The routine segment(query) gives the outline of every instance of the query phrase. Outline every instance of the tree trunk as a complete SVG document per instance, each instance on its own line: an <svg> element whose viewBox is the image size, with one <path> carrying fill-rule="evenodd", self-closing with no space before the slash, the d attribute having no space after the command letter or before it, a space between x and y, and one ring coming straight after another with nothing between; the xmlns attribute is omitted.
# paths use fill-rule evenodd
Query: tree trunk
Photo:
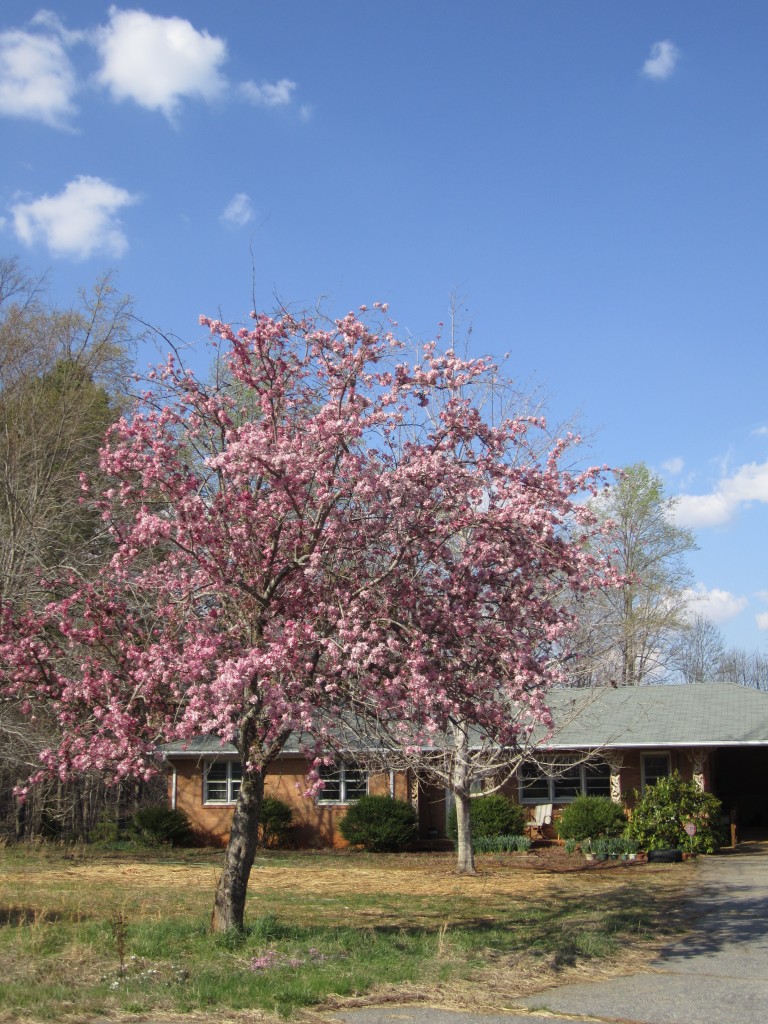
<svg viewBox="0 0 768 1024"><path fill-rule="evenodd" d="M476 873L472 845L470 810L471 799L467 791L454 791L457 827L457 873L474 875Z"/></svg>
<svg viewBox="0 0 768 1024"><path fill-rule="evenodd" d="M235 808L226 856L226 861L217 885L211 927L214 932L224 932L234 930L242 931L244 927L244 916L247 887L257 846L258 831L264 792L264 772L260 771L252 775L244 774Z"/></svg>

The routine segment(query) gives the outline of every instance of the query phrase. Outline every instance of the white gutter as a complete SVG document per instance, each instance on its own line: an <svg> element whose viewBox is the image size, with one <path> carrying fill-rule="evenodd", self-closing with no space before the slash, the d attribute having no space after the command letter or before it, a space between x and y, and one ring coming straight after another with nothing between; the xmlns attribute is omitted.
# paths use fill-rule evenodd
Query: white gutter
<svg viewBox="0 0 768 1024"><path fill-rule="evenodd" d="M174 763L172 767L171 803L171 809L173 810L177 809L177 769Z"/></svg>

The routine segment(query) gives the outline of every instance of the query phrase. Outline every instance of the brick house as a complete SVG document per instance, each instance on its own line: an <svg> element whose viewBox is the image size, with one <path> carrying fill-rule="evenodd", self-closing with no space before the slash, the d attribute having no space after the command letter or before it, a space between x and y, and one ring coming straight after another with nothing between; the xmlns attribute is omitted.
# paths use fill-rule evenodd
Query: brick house
<svg viewBox="0 0 768 1024"><path fill-rule="evenodd" d="M719 797L734 824L768 828L768 693L731 684L703 684L684 686L647 686L593 690L563 689L551 692L549 700L556 728L550 737L542 737L505 792L534 813L537 806L552 805L554 814L578 794L604 795L631 804L633 795L674 770ZM318 799L304 797L306 765L297 745L288 744L267 777L266 794L280 798L294 809L294 841L301 846L343 846L337 825L349 804L365 793L385 794L412 801L418 809L421 840L435 840L445 836L446 792L419 784L402 772L370 774L356 766L353 757L324 772L327 785ZM226 843L239 781L239 765L235 748L208 737L165 746L170 804L186 812L202 841Z"/></svg>

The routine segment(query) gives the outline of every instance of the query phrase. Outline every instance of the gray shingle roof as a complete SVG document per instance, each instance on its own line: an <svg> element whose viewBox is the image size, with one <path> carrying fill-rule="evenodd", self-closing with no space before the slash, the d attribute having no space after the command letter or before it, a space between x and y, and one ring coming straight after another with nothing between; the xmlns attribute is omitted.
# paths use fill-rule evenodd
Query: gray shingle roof
<svg viewBox="0 0 768 1024"><path fill-rule="evenodd" d="M768 693L732 684L713 684L603 688L595 691L565 690L552 691L549 702L555 723L555 732L545 746L560 748L690 746L768 745Z"/></svg>
<svg viewBox="0 0 768 1024"><path fill-rule="evenodd" d="M553 735L541 743L547 749L579 749L644 747L768 745L768 693L732 684L713 684L666 686L607 687L596 690L562 689L550 691L548 700L555 724ZM233 744L224 744L216 737L205 736L166 744L160 748L166 757L196 758L216 756L231 757L237 753ZM300 752L300 738L292 735L281 753L288 756Z"/></svg>

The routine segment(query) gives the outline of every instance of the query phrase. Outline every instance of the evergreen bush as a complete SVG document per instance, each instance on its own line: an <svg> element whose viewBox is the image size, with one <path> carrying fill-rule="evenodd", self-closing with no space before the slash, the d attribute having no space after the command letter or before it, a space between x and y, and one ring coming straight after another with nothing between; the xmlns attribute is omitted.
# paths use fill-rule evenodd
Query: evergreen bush
<svg viewBox="0 0 768 1024"><path fill-rule="evenodd" d="M265 797L262 804L259 828L259 845L263 847L278 847L284 844L293 822L293 812L289 805L276 797Z"/></svg>
<svg viewBox="0 0 768 1024"><path fill-rule="evenodd" d="M339 829L343 837L352 845L361 845L367 850L375 852L389 852L398 851L415 840L417 833L417 818L415 810L409 802L392 799L387 796L364 796L350 806L346 814L339 824Z"/></svg>
<svg viewBox="0 0 768 1024"><path fill-rule="evenodd" d="M555 825L559 837L566 840L571 839L580 842L585 839L601 836L620 836L626 827L627 821L623 807L607 797L599 796L579 796L567 805Z"/></svg>
<svg viewBox="0 0 768 1024"><path fill-rule="evenodd" d="M150 845L170 844L179 846L190 845L195 841L190 822L187 816L182 810L172 809L162 805L151 805L138 810L132 820L133 830L139 840Z"/></svg>
<svg viewBox="0 0 768 1024"><path fill-rule="evenodd" d="M526 814L522 807L501 794L497 793L473 798L470 802L470 813L473 847L477 849L476 840L505 835L519 836L524 833ZM449 811L447 827L448 835L455 842L457 838L457 829L455 805L453 801Z"/></svg>
<svg viewBox="0 0 768 1024"><path fill-rule="evenodd" d="M635 840L641 848L646 850L679 849L696 853L712 853L722 844L723 838L720 824L721 802L712 794L701 791L693 781L686 781L676 771L669 776L658 780L635 805L626 832L628 838ZM696 825L696 835L689 837L684 828L688 822Z"/></svg>

